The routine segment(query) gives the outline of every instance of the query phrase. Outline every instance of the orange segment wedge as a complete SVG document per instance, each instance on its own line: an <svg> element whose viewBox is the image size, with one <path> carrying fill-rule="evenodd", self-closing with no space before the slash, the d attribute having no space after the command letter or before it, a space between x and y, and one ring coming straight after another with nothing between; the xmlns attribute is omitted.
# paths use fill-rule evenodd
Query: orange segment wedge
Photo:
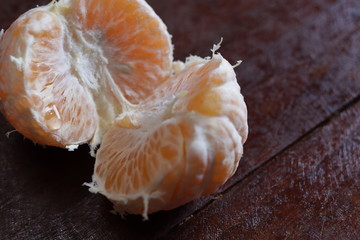
<svg viewBox="0 0 360 240"><path fill-rule="evenodd" d="M204 195L211 194L229 178L235 171L242 153L241 137L237 134L233 125L226 117L214 117L210 118L197 114L189 114L166 120L151 130L113 128L105 135L103 143L97 155L94 178L96 183L94 191L98 191L114 202L115 209L122 213L126 212L130 213L141 214L146 218L147 214L162 210L172 209Z"/></svg>
<svg viewBox="0 0 360 240"><path fill-rule="evenodd" d="M67 61L63 47L64 28L57 16L53 13L40 8L31 11L19 18L4 35L0 47L0 77L1 109L5 116L14 127L27 137L38 143L47 145L62 146L87 142L92 138L96 129L97 121L96 107L90 94L71 73L71 67ZM85 132L82 127L87 129Z"/></svg>
<svg viewBox="0 0 360 240"><path fill-rule="evenodd" d="M172 48L169 35L163 22L143 0L130 1L126 0L74 0L72 1L65 1L57 7L66 20L67 27L72 29L72 38L83 38L90 44L94 44L101 48L101 53L106 59L106 69L111 75L117 85L127 100L133 103L138 103L152 93L153 87L158 85L166 80L171 73L172 55ZM85 43L81 40L76 48L73 44L68 44L75 52L77 48L83 48ZM87 52L89 58L99 59L99 56L94 56L91 52ZM71 3L71 6L66 6Z"/></svg>

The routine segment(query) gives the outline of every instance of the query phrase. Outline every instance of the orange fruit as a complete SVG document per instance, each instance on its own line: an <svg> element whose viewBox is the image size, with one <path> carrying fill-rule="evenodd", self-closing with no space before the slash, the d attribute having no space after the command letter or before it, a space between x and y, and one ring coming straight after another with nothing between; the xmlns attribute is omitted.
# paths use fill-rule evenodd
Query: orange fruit
<svg viewBox="0 0 360 240"><path fill-rule="evenodd" d="M174 208L201 196L211 194L236 172L248 131L246 106L232 66L219 54L215 54L216 47L211 58L190 57L185 63L177 62L173 63L170 36L161 20L144 0L61 0L46 6L35 8L20 16L0 38L0 110L13 126L26 137L40 144L66 147L70 150L83 143L89 143L92 149L101 144L96 156L93 181L89 186L91 191L103 194L113 202L116 210L121 213L142 214L146 219L148 213Z"/></svg>
<svg viewBox="0 0 360 240"><path fill-rule="evenodd" d="M172 47L169 35L164 24L148 5L143 0L64 0L30 10L18 18L3 35L0 45L0 109L11 124L20 132L37 143L62 147L90 142L94 145L100 143L101 137L117 115L139 103L151 94L153 86L161 84L171 74L172 56Z"/></svg>
<svg viewBox="0 0 360 240"><path fill-rule="evenodd" d="M166 91L161 101L154 101L153 105L127 116L123 115L105 135L96 157L95 170L91 187L94 192L99 192L113 201L116 210L121 213L129 213L142 214L146 219L148 213L164 210L172 209L201 196L211 194L229 178L234 174L243 152L243 145L247 137L247 112L232 66L219 55L215 55L211 60L204 60L189 67L176 75L162 86ZM123 118L131 117L135 123L132 128L123 123Z"/></svg>

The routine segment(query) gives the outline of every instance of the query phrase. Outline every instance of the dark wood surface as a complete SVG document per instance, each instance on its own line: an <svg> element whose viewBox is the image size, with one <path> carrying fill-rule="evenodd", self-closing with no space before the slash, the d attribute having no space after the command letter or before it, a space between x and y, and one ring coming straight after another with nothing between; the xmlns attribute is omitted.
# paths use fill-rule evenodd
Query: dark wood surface
<svg viewBox="0 0 360 240"><path fill-rule="evenodd" d="M84 146L73 154L61 149L36 146L15 132L8 139L4 134L13 128L0 116L0 234L7 239L261 239L360 239L360 30L360 1L356 0L273 0L202 0L190 1L176 0L160 1L150 0L150 4L163 19L173 37L176 59L183 59L190 54L209 55L213 43L224 37L224 42L220 52L231 62L241 59L245 61L235 70L248 106L250 134L245 147L245 153L237 172L216 194L196 200L175 210L153 214L146 223L140 217L130 216L125 220L110 214L111 205L103 196L90 194L82 183L90 180L94 161L88 154L88 148ZM39 0L2 0L0 8L0 28L6 28L20 14L29 8L47 2Z"/></svg>

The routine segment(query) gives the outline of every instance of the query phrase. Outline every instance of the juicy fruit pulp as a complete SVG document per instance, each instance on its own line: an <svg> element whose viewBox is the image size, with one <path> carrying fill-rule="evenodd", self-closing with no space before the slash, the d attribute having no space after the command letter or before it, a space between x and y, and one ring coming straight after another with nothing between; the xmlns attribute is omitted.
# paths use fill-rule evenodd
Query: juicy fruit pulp
<svg viewBox="0 0 360 240"><path fill-rule="evenodd" d="M187 68L173 78L173 85L164 85L159 87L158 94L164 93L160 102L152 102L153 111L146 110L133 113L132 117L136 119L137 127L131 128L116 124L105 134L101 147L98 152L93 179L96 184L92 186L93 190L103 194L115 202L115 207L119 212L142 213L150 213L160 210L174 208L203 195L211 194L230 177L234 174L243 151L242 145L245 141L247 136L246 115L246 108L230 64L219 55L215 55L212 60L204 60Z"/></svg>
<svg viewBox="0 0 360 240"><path fill-rule="evenodd" d="M191 57L184 63L172 63L172 47L166 27L144 0L62 0L29 11L16 20L0 39L0 110L13 126L27 137L38 143L74 149L78 144L88 143L94 148L101 143L96 158L93 181L89 186L92 191L101 193L109 198L118 212L141 214L146 218L148 213L174 208L201 196L211 194L235 173L243 151L243 145L247 137L247 110L232 66L221 55L213 53L212 58Z"/></svg>
<svg viewBox="0 0 360 240"><path fill-rule="evenodd" d="M144 1L108 0L65 0L46 6L36 8L24 14L5 32L0 44L0 97L2 101L1 108L7 118L22 134L38 143L63 147L89 142L95 145L99 144L102 136L117 115L139 103L151 93L152 87L160 84L171 75L172 47L165 26Z"/></svg>

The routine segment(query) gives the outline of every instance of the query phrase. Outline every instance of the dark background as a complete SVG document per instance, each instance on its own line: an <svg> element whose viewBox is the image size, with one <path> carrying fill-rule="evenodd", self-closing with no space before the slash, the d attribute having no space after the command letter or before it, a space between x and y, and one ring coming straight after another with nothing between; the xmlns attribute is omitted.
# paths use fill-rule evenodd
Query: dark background
<svg viewBox="0 0 360 240"><path fill-rule="evenodd" d="M249 110L250 135L237 173L213 196L205 197L174 210L150 215L150 221L143 222L141 217L129 215L125 221L109 212L113 207L103 196L89 193L82 183L91 181L94 159L89 156L87 145L74 152L54 148L38 146L14 132L8 139L4 134L14 129L0 115L0 238L7 239L264 239L360 239L360 56L360 0L272 0L172 0L162 1L150 0L149 2L167 25L175 46L175 59L183 59L191 53L203 56L210 56L210 48L223 37L224 41L220 53L232 63L242 58L243 62L235 71ZM0 11L0 28L7 28L20 14L33 7L48 2L39 0L1 0Z"/></svg>

